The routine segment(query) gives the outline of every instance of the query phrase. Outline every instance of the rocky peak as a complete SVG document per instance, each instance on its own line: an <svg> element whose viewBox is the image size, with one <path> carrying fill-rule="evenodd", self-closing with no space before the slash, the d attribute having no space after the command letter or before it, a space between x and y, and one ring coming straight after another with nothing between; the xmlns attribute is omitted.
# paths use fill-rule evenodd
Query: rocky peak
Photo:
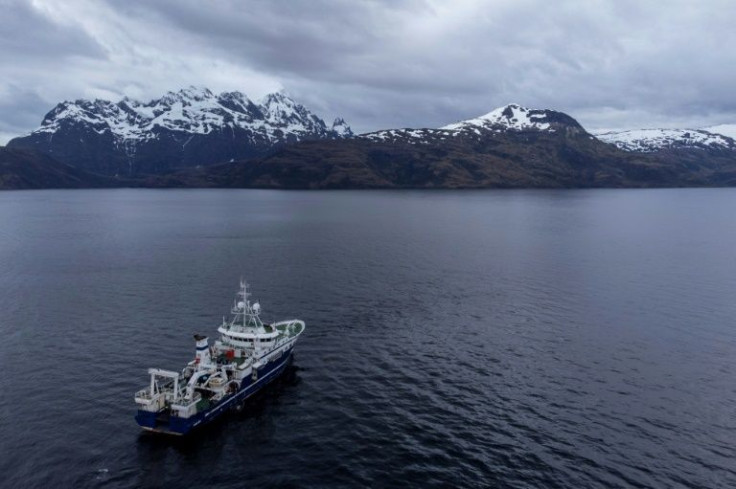
<svg viewBox="0 0 736 489"><path fill-rule="evenodd" d="M191 104L193 102L201 102L215 97L209 89L200 87L191 86L187 88L181 89L177 92L169 91L164 96L157 100L151 101L150 104L156 103L156 105L166 105L170 106L179 103L187 105Z"/></svg>
<svg viewBox="0 0 736 489"><path fill-rule="evenodd" d="M266 122L275 127L282 128L290 132L298 134L316 131L323 132L327 131L325 123L302 105L297 103L283 92L277 92L266 95L261 104L261 108Z"/></svg>
<svg viewBox="0 0 736 489"><path fill-rule="evenodd" d="M246 115L248 117L252 120L255 119L264 119L264 115L261 108L253 102L244 94L240 92L235 91L233 92L224 92L217 96L217 100L218 104L228 110Z"/></svg>
<svg viewBox="0 0 736 489"><path fill-rule="evenodd" d="M339 137L352 137L354 134L352 130L349 125L345 122L343 118L339 117L333 121L332 127L332 131Z"/></svg>

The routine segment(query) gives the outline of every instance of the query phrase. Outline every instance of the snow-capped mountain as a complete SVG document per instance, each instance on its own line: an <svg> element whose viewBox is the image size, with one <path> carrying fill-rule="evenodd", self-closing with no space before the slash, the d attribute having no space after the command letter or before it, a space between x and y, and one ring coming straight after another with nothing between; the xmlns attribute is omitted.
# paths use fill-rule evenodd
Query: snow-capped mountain
<svg viewBox="0 0 736 489"><path fill-rule="evenodd" d="M137 139L142 140L156 138L153 129L158 128L193 134L206 134L228 127L236 127L249 130L271 140L276 140L292 134L297 140L316 136L328 137L334 136L322 120L307 109L282 93L268 94L258 106L240 92L227 92L216 95L209 90L191 87L177 92L169 92L161 98L144 103L126 98L116 103L104 100L63 102L46 115L41 127L31 133L55 133L68 123L86 122L98 133L110 132L116 139L123 140Z"/></svg>
<svg viewBox="0 0 736 489"><path fill-rule="evenodd" d="M703 130L685 129L640 129L615 132L607 132L595 134L598 139L607 143L612 144L625 151L638 152L654 152L666 149L723 149L736 150L736 144L732 138Z"/></svg>
<svg viewBox="0 0 736 489"><path fill-rule="evenodd" d="M375 141L392 142L407 142L411 144L428 144L432 141L444 141L459 137L476 139L486 136L490 133L498 135L506 133L519 133L540 132L553 133L561 130L578 132L584 130L575 119L563 113L546 109L531 109L515 104L509 104L478 117L450 124L437 129L394 129L378 131L361 135L361 138Z"/></svg>
<svg viewBox="0 0 736 489"><path fill-rule="evenodd" d="M476 118L462 121L444 126L440 129L451 130L474 130L485 129L497 132L510 131L522 131L533 130L554 132L559 125L574 126L580 126L573 118L563 113L546 109L531 109L515 104L510 104L503 107L498 108L486 114Z"/></svg>
<svg viewBox="0 0 736 489"><path fill-rule="evenodd" d="M283 93L269 94L256 104L241 92L225 92L217 95L205 88L189 87L145 103L127 98L114 102L103 100L80 100L62 102L46 115L40 127L27 136L10 141L9 146L30 147L51 155L59 160L101 173L118 174L156 173L170 169L259 156L282 144L306 140L343 138L352 136L352 131L343 119L337 119L330 128L318 117Z"/></svg>

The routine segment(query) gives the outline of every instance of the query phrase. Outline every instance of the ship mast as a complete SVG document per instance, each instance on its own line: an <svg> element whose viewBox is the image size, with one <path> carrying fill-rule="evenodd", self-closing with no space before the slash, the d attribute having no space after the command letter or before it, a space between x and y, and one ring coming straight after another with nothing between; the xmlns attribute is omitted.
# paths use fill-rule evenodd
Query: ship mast
<svg viewBox="0 0 736 489"><path fill-rule="evenodd" d="M241 278L240 283L240 289L237 293L232 310L233 317L230 322L230 327L247 328L251 328L257 331L262 325L259 316L260 310L260 306L257 302L251 306L249 299L252 294L248 290L248 283Z"/></svg>
<svg viewBox="0 0 736 489"><path fill-rule="evenodd" d="M241 289L239 295L241 295L243 299L243 327L245 328L247 325L247 320L250 310L250 305L248 299L250 295L247 291L248 284L241 277L240 284Z"/></svg>

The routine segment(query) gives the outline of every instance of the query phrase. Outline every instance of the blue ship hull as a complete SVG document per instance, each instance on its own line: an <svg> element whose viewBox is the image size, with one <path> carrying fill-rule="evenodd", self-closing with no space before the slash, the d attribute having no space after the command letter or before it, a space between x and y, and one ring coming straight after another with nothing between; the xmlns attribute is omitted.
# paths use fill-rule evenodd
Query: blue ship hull
<svg viewBox="0 0 736 489"><path fill-rule="evenodd" d="M293 354L293 345L281 358L264 366L257 370L256 381L250 375L242 381L240 390L222 400L208 409L188 418L181 418L170 415L164 409L159 413L139 410L135 418L138 424L146 430L162 433L178 435L183 435L214 420L227 411L240 405L247 399L277 378L286 368Z"/></svg>

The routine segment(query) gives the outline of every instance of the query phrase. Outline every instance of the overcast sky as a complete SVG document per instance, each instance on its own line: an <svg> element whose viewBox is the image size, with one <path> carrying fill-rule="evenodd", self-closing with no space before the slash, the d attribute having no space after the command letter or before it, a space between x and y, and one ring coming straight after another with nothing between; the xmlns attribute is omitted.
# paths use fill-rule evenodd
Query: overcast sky
<svg viewBox="0 0 736 489"><path fill-rule="evenodd" d="M736 0L485 0L388 0L384 1L332 0L247 1L235 0L0 0L0 67L0 143L37 128L46 112L62 99L101 98L116 101L125 96L146 101L189 85L204 86L216 92L238 90L255 100L270 92L281 89L328 121L340 115L358 132L394 127L435 127L482 114L513 101L532 108L551 108L571 114L587 128L696 127L736 122Z"/></svg>

